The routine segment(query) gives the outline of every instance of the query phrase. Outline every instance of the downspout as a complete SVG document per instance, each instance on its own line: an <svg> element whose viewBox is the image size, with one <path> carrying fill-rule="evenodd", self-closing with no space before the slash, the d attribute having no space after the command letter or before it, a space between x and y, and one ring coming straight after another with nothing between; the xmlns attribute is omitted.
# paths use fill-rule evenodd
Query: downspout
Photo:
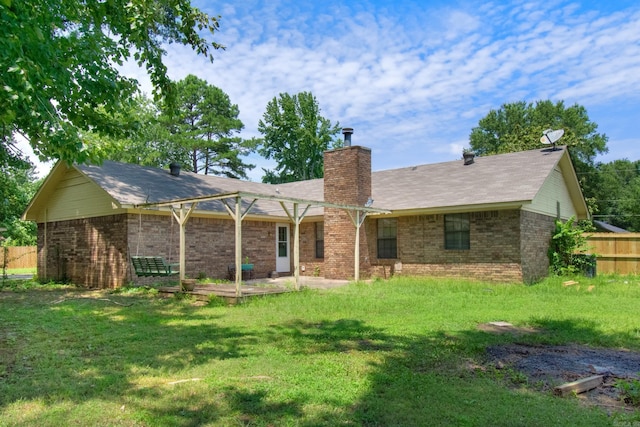
<svg viewBox="0 0 640 427"><path fill-rule="evenodd" d="M48 280L47 272L48 256L48 245L47 230L48 212L48 208L45 208L44 215L44 245L43 249L44 255L44 276L45 280Z"/></svg>

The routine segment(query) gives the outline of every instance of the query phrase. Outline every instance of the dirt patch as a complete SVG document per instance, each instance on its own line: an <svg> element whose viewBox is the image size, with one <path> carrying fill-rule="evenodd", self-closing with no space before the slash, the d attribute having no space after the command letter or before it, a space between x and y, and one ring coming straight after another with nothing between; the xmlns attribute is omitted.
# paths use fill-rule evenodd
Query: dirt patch
<svg viewBox="0 0 640 427"><path fill-rule="evenodd" d="M526 376L528 384L544 391L551 391L555 387L565 383L596 375L602 375L604 379L603 384L593 390L577 395L584 403L615 409L625 409L625 405L615 384L617 380L640 380L640 352L591 347L579 345L562 345L556 346L517 344L505 344L487 347L488 364L497 369L510 369ZM478 328L489 332L505 332L525 334L533 331L527 329L521 330L510 325L483 324Z"/></svg>

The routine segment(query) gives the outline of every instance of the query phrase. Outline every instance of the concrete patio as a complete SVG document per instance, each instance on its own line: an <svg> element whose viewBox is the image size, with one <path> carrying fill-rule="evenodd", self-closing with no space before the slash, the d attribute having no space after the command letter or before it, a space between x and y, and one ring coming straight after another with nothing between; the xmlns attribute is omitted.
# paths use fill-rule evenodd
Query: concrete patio
<svg viewBox="0 0 640 427"><path fill-rule="evenodd" d="M263 278L244 281L241 288L241 297L236 296L236 287L235 283L197 283L193 291L182 291L180 286L168 286L157 288L162 296L170 296L177 293L183 293L194 296L198 300L206 301L213 295L223 298L230 304L236 304L247 298L286 293L295 291L295 279L289 276L274 278ZM305 288L312 289L327 290L347 285L352 281L326 279L322 277L316 277L300 276L300 290Z"/></svg>

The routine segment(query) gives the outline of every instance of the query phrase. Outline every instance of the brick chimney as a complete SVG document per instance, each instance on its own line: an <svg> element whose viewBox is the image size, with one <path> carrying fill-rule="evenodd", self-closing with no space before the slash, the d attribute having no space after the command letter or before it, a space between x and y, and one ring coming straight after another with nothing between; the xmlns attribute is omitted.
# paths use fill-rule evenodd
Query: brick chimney
<svg viewBox="0 0 640 427"><path fill-rule="evenodd" d="M349 205L364 206L371 194L371 149L360 146L344 146L346 147L324 152L324 198L326 202ZM324 277L332 279L353 279L355 275L354 266L355 233L356 229L346 211L335 208L324 208ZM368 277L370 273L369 252L366 236L365 225L360 228L360 277Z"/></svg>

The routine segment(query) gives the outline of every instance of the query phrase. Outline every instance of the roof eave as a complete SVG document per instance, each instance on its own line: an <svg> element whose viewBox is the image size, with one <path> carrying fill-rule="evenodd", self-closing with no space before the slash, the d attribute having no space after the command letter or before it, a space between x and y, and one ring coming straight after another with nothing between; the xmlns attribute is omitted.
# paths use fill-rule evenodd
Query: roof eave
<svg viewBox="0 0 640 427"><path fill-rule="evenodd" d="M393 210L386 216L400 216L425 215L446 214L472 212L498 210L520 209L526 205L531 204L532 200L523 200L521 201L516 201L497 203L471 204L463 205L420 208Z"/></svg>

